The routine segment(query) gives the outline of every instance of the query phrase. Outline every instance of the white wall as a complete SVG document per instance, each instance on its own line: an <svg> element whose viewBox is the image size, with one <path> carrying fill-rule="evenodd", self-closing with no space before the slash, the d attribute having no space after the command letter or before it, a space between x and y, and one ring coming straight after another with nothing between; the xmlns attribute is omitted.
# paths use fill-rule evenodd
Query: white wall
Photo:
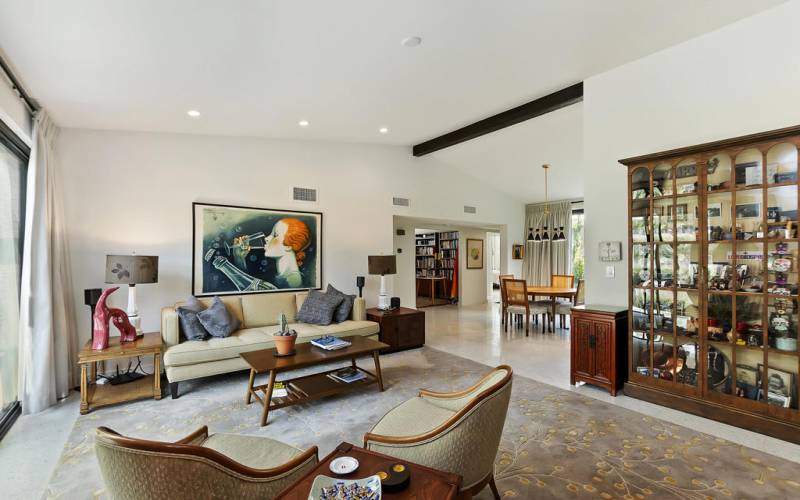
<svg viewBox="0 0 800 500"><path fill-rule="evenodd" d="M159 284L141 286L137 296L144 330L159 329L159 309L191 294L191 202L198 201L259 207L323 211L323 281L355 294L355 275L367 275L367 255L393 252L393 216L434 217L458 221L470 221L477 216L483 222L508 225L511 234L522 234L524 206L431 158L413 158L408 148L173 134L87 131L63 129L58 144L65 181L64 193L73 276L75 301L83 339L89 336L89 311L83 304L83 289L103 286L105 254L133 252L160 256ZM290 201L290 186L319 187L319 205L306 205ZM368 276L364 293L370 305L376 301L380 277ZM411 208L393 207L392 195L411 197ZM124 308L126 294L124 290L115 293L113 304ZM478 206L478 216L462 213L465 204Z"/></svg>
<svg viewBox="0 0 800 500"><path fill-rule="evenodd" d="M616 264L616 278L605 279L605 264L598 261L598 242L608 240L627 242L626 168L618 163L618 159L800 124L800 66L796 57L800 50L800 38L797 34L797 21L800 17L800 1L795 0L692 40L586 80L584 84L584 122L586 281L587 302L627 305L627 259Z"/></svg>

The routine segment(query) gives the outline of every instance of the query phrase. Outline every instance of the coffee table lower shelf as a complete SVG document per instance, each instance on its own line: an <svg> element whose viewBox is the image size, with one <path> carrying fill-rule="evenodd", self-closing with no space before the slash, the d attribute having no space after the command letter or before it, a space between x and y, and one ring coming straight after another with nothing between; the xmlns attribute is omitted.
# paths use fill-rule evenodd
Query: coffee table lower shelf
<svg viewBox="0 0 800 500"><path fill-rule="evenodd" d="M342 368L335 369L282 381L289 394L285 397L272 397L269 406L269 411L325 397L350 391L377 383L377 377L371 372L359 367L354 367L359 371L365 373L366 377L360 380L348 383L333 379L328 375ZM270 391L269 384L254 386L251 394L263 405Z"/></svg>

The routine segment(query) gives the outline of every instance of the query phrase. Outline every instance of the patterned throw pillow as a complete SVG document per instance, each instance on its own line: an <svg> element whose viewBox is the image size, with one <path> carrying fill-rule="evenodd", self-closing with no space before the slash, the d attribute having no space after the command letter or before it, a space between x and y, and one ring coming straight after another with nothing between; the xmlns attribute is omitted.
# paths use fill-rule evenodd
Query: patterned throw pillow
<svg viewBox="0 0 800 500"><path fill-rule="evenodd" d="M198 313L206 309L206 306L194 297L190 297L187 301L185 305L177 307L176 311L179 317L180 326L183 333L187 340L203 340L208 337L208 333L197 317Z"/></svg>
<svg viewBox="0 0 800 500"><path fill-rule="evenodd" d="M343 299L342 295L336 295L328 294L315 290L310 290L300 310L297 314L296 319L305 323L321 325L327 325L331 324L335 310L341 303Z"/></svg>
<svg viewBox="0 0 800 500"><path fill-rule="evenodd" d="M342 301L335 311L334 314L333 320L338 323L348 320L350 317L356 295L345 294L328 283L326 294L339 295L343 297Z"/></svg>
<svg viewBox="0 0 800 500"><path fill-rule="evenodd" d="M239 320L232 316L219 297L215 297L211 306L205 310L197 313L198 320L211 336L221 338L227 337L239 328Z"/></svg>

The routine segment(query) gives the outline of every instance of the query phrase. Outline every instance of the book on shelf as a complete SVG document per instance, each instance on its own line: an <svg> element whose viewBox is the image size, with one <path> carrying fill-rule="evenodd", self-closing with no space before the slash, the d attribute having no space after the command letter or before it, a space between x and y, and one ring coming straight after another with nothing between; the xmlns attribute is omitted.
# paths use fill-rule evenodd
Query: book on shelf
<svg viewBox="0 0 800 500"><path fill-rule="evenodd" d="M366 374L355 368L351 367L347 367L334 371L327 375L335 380L340 381L346 383L352 383L366 378Z"/></svg>
<svg viewBox="0 0 800 500"><path fill-rule="evenodd" d="M325 336L320 338L311 340L311 344L317 347L327 350L336 350L350 346L351 342L342 339L338 337L332 336Z"/></svg>
<svg viewBox="0 0 800 500"><path fill-rule="evenodd" d="M275 382L272 393L272 398L280 398L288 396L288 390L283 382Z"/></svg>

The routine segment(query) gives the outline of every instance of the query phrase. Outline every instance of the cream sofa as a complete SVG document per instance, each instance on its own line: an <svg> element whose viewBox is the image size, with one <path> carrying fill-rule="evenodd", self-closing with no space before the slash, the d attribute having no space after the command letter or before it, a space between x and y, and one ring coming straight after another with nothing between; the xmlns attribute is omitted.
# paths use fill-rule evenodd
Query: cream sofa
<svg viewBox="0 0 800 500"><path fill-rule="evenodd" d="M187 341L182 335L176 310L182 303L163 308L161 314L161 329L165 350L163 360L172 398L176 398L178 394L178 383L182 381L247 369L248 367L239 355L239 353L275 347L271 336L279 330L278 321L280 313L285 313L290 327L297 331L298 336L297 343L304 343L325 335L348 336L376 336L379 331L379 323L366 320L366 306L363 298L355 298L350 320L325 326L308 324L296 321L296 315L308 293L285 292L244 295L232 295L220 297L230 313L241 321L240 329L227 338L213 338L202 341ZM204 298L199 300L209 306L213 298Z"/></svg>

